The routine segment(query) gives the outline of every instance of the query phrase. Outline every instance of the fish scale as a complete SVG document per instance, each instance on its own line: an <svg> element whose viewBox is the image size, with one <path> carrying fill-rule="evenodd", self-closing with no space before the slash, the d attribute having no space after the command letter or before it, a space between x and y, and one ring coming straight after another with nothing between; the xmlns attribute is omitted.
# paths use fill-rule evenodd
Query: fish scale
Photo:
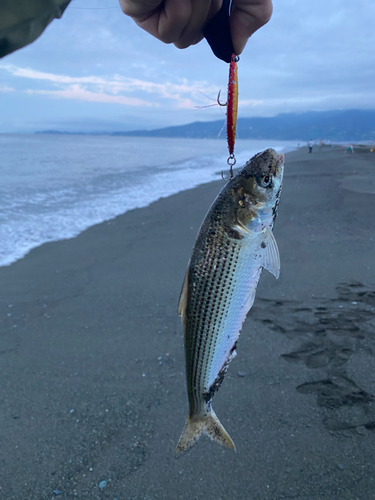
<svg viewBox="0 0 375 500"><path fill-rule="evenodd" d="M212 409L212 398L221 385L230 362L236 354L236 346L244 320L253 303L262 268L266 268L277 277L279 273L279 254L272 230L281 191L283 171L283 158L273 150L269 149L251 159L236 176L227 183L211 206L199 231L186 274L179 302L179 310L184 326L187 389L189 402L189 414L184 430L177 447L177 456L191 448L204 433L224 446L234 449L234 444Z"/></svg>
<svg viewBox="0 0 375 500"><path fill-rule="evenodd" d="M233 292L232 287L227 286L225 275L231 280L235 269L229 257L229 248L230 242L228 238L227 245L216 244L213 250L214 258L209 251L210 258L203 262L202 269L197 268L192 272L191 283L197 282L201 288L201 293L197 293L195 300L190 302L188 317L191 318L188 328L191 332L187 340L187 359L188 373L191 373L193 380L191 387L197 387L196 394L189 394L192 403L191 413L200 408L197 402L199 393L206 390L211 385L208 381L210 377L213 354L215 350L218 336L223 318L230 306L230 296ZM234 254L237 244L232 245L232 254ZM216 266L215 272L211 273L213 266ZM217 323L212 322L214 318L218 318ZM226 288L225 292L221 291L223 286ZM216 294L211 292L216 289ZM220 266L221 262L225 266Z"/></svg>
<svg viewBox="0 0 375 500"><path fill-rule="evenodd" d="M197 373L200 383L200 388L206 388L210 385L207 382L206 372L210 369L213 353L212 344L217 345L214 341L220 330L222 323L224 317L230 307L230 297L233 292L233 283L228 285L227 281L233 279L234 272L233 265L229 258L228 246L221 247L217 246L218 252L214 261L219 268L217 267L214 273L208 275L196 273L192 280L196 279L201 282L206 282L205 291L216 290L216 293L211 295L207 303L205 314L202 314L202 302L197 302L196 306L196 311L192 311L192 316L195 321L195 325L192 325L192 336L194 337L197 331L202 331L201 337L197 340L203 345L209 342L210 344L206 357L202 357L202 366L204 358L206 361L206 371L202 379L202 369ZM199 349L196 355L198 360L203 354ZM215 317L219 320L215 323L211 320ZM206 322L207 313L210 316Z"/></svg>

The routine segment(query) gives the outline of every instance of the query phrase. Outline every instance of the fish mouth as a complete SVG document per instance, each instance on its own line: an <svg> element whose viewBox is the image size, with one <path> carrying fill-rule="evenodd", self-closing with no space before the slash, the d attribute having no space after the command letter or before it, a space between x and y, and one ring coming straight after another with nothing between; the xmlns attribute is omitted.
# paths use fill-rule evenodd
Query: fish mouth
<svg viewBox="0 0 375 500"><path fill-rule="evenodd" d="M277 156L277 161L278 163L276 169L276 177L278 177L280 181L282 180L284 168L285 161L285 157L283 153L281 151Z"/></svg>
<svg viewBox="0 0 375 500"><path fill-rule="evenodd" d="M280 152L279 154L278 152L278 159L279 167L283 167L285 162L285 160L284 153Z"/></svg>
<svg viewBox="0 0 375 500"><path fill-rule="evenodd" d="M244 174L246 172L246 177L254 177L268 175L276 176L281 178L282 176L284 164L284 157L283 153L278 153L273 149L269 149L257 154L246 163L243 169Z"/></svg>

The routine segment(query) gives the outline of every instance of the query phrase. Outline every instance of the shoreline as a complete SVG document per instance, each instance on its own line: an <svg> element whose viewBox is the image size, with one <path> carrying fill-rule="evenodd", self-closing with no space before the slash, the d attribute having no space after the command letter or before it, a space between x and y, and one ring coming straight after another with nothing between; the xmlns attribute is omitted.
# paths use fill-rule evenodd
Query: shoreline
<svg viewBox="0 0 375 500"><path fill-rule="evenodd" d="M0 239L3 239L3 245L0 249L0 266L10 265L23 257L33 249L49 242L55 242L73 238L95 225L112 220L116 217L134 209L143 208L158 200L198 186L221 179L221 166L226 163L226 147L218 148L217 141L209 140L204 141L176 139L171 146L172 154L165 153L162 158L152 159L150 154L143 169L137 162L133 165L137 172L135 176L123 166L114 174L108 173L99 158L100 168L94 164L93 171L98 168L104 178L99 175L98 181L95 176L87 180L87 189L76 179L65 185L69 176L69 172L65 172L65 179L60 179L60 183L50 188L43 186L42 173L33 189L27 194L17 193L17 187L12 184L7 187L6 175L3 188L5 196L4 219L0 227ZM238 165L242 164L258 150L263 150L264 144L250 141L238 141L237 148ZM157 152L161 153L169 146L167 140L152 139L148 142L159 142ZM275 141L276 149L291 150L296 149L296 144L281 144ZM61 140L59 137L53 147L63 155ZM111 149L109 144L105 142L98 147L103 152ZM112 186L108 187L107 173L112 179ZM8 191L14 194L14 198L6 196ZM150 168L150 162L155 162L154 167ZM136 147L144 147L141 141ZM29 197L29 202L24 201ZM43 201L39 202L39 196Z"/></svg>
<svg viewBox="0 0 375 500"><path fill-rule="evenodd" d="M190 253L202 220L224 181L216 181L181 192L91 227L72 239L46 243L13 264L0 268L1 293L0 310L1 325L0 348L1 374L0 441L2 450L1 493L8 500L53 498L59 490L62 498L201 499L215 500L244 499L270 500L291 498L333 500L374 499L375 391L375 326L374 195L369 187L375 178L375 156L364 154L344 155L342 149L330 147L309 155L306 148L286 154L284 185L274 233L280 249L281 273L279 280L263 271L254 305L247 318L239 341L237 358L232 361L222 387L213 400L214 409L238 447L236 455L203 438L190 453L176 462L173 454L187 415L182 324L177 315L177 302Z"/></svg>

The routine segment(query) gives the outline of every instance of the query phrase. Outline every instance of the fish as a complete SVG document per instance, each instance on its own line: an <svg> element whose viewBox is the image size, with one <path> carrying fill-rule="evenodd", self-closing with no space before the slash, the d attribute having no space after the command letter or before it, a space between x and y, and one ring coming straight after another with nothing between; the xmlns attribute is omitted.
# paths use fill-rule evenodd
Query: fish
<svg viewBox="0 0 375 500"><path fill-rule="evenodd" d="M181 317L184 329L186 380L189 405L189 411L186 423L176 449L176 459L193 447L203 433L224 447L235 450L234 443L216 415L212 407L212 398L221 386L230 362L236 355L237 342L245 319L253 304L261 272L264 267L278 279L280 270L280 259L278 247L272 231L281 194L285 158L271 148L251 158L237 174L227 182L211 206L199 230L186 273L179 300L178 312Z"/></svg>

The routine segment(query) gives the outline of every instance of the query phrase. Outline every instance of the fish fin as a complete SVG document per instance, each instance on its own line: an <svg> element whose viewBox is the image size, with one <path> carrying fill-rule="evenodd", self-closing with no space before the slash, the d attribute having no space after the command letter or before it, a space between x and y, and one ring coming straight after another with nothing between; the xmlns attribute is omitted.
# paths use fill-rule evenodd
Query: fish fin
<svg viewBox="0 0 375 500"><path fill-rule="evenodd" d="M235 450L235 446L232 440L220 422L215 413L211 407L210 411L197 415L192 418L188 417L186 424L177 446L176 453L176 458L178 458L194 446L203 433L223 446L230 449Z"/></svg>
<svg viewBox="0 0 375 500"><path fill-rule="evenodd" d="M263 234L262 246L265 245L263 249L263 256L262 260L261 265L271 273L278 279L280 272L280 257L277 243L271 229L267 229Z"/></svg>
<svg viewBox="0 0 375 500"><path fill-rule="evenodd" d="M178 309L178 313L181 317L183 323L184 321L187 304L188 296L189 269L189 267L186 272L181 292L179 300Z"/></svg>
<svg viewBox="0 0 375 500"><path fill-rule="evenodd" d="M254 290L250 290L245 303L244 308L247 314L251 308L254 302L255 298L256 289L252 289Z"/></svg>

